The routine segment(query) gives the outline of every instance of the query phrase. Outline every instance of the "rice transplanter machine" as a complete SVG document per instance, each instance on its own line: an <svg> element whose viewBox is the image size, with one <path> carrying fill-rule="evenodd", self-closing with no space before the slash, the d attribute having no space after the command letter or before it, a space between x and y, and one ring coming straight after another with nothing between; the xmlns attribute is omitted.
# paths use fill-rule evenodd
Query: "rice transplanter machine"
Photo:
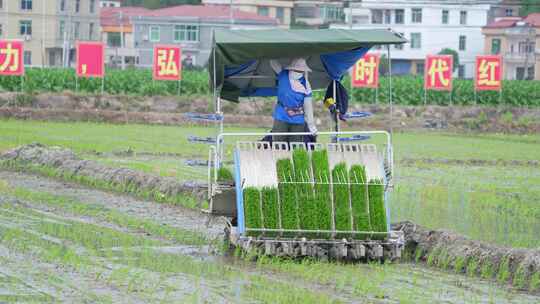
<svg viewBox="0 0 540 304"><path fill-rule="evenodd" d="M402 231L393 231L390 226L389 197L392 189L393 155L391 132L383 130L361 131L341 131L339 119L335 115L331 132L318 132L318 143L292 143L260 141L266 135L286 135L280 133L225 133L223 126L222 100L238 101L242 98L276 96L276 77L270 65L270 60L277 60L284 65L293 58L304 57L313 72L309 73L309 80L314 90L326 89L330 85L335 86L356 62L374 45L386 45L390 54L390 45L406 43L405 39L390 30L293 30L274 29L270 30L215 30L209 65L211 87L214 91L215 114L196 115L196 119L216 121L218 131L215 138L203 138L200 142L210 143L208 166L208 214L226 217L229 223L226 233L228 241L242 249L268 255L295 257L309 256L324 259L352 260L399 259L405 242ZM309 158L318 151L326 151L328 172L334 172L338 166L346 168L346 172L355 166L364 168L365 177L359 180L351 176L327 174L322 178L315 175L315 168L309 165L307 173L300 179L291 176L284 178L279 171L277 163L288 159L294 168L294 155L298 149L306 152ZM297 221L295 226L287 225L287 216L291 216L284 208L285 188L294 193L300 189L315 191L321 187L329 191L322 205L317 205L329 216L326 228L314 227L307 228L301 221L302 214L308 207L300 194L293 199ZM383 227L374 230L375 224L365 231L359 228L354 193L362 193L368 202L363 205L364 220L371 222L376 211L382 214ZM272 214L268 213L269 206L263 197L257 202L247 201L245 189L257 189L274 193L273 202L277 203ZM231 157L234 182L223 182L218 177L220 169L231 162ZM378 209L370 204L374 202L378 194L382 200ZM366 113L352 113L347 117L364 117ZM288 133L287 135L309 135L309 133ZM250 219L257 212L256 225Z"/></svg>

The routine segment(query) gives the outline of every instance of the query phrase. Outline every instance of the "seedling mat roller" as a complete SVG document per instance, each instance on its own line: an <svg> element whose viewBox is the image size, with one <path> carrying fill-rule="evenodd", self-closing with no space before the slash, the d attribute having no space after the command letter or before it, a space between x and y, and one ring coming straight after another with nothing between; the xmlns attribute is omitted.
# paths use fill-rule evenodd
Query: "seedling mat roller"
<svg viewBox="0 0 540 304"><path fill-rule="evenodd" d="M223 133L224 118L216 122L218 133L209 150L208 171L208 191L209 209L204 211L214 215L227 217L229 225L226 230L227 239L232 244L248 251L277 256L300 257L309 256L324 259L352 260L395 259L400 258L404 243L403 232L390 230L388 195L392 188L393 156L391 133L386 131L341 131L337 118L330 132L319 132L317 144L252 141L268 135L310 135L307 133ZM215 117L222 117L221 100L237 101L240 97L276 95L276 77L270 67L269 60L275 57L282 65L296 57L305 57L313 71L308 75L314 90L325 89L331 82L334 86L344 73L374 45L384 45L399 44L406 42L402 37L388 30L275 30L222 30L214 32L214 45L210 59L210 70L215 101ZM233 160L234 185L218 182L218 171L225 160L224 145L234 145ZM353 213L353 206L358 199L351 193L365 193L366 214L363 218ZM369 220L380 218L383 225L367 225L369 231L356 230L358 218ZM277 162L289 159L293 174L279 172ZM384 143L358 143L354 141L368 139L372 136L385 137ZM315 218L307 223L304 212L317 214L322 208L329 208L318 214L328 218ZM352 166L366 173L364 177L355 176ZM311 161L316 151L326 151L316 157L322 165ZM317 211L309 202L319 199ZM246 212L256 214L257 218L253 222ZM315 172L325 172L323 176L313 176ZM373 209L383 213L376 218ZM291 224L290 215L298 219ZM307 170L298 173L299 166ZM328 155L322 162L320 155ZM368 207L377 203L378 208Z"/></svg>

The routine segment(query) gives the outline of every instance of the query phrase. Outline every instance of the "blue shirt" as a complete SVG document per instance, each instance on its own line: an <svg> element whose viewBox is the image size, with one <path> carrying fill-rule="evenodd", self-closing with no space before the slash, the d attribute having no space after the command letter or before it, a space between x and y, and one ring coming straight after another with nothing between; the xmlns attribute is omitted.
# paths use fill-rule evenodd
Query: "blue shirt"
<svg viewBox="0 0 540 304"><path fill-rule="evenodd" d="M288 70L282 70L278 75L278 90L277 95L278 101L274 109L273 118L276 120L282 121L291 124L305 124L304 115L299 115L289 116L284 108L303 108L304 102L304 98L311 95L307 95L304 93L297 92L292 90L290 83ZM301 77L300 81L302 85L306 86L306 81L305 77Z"/></svg>

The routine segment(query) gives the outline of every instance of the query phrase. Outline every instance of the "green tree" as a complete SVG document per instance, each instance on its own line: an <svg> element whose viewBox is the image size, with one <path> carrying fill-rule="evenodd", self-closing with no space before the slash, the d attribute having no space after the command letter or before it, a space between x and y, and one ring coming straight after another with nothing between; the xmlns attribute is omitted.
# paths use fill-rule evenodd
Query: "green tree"
<svg viewBox="0 0 540 304"><path fill-rule="evenodd" d="M523 16L525 16L529 14L534 13L540 12L540 1L536 0L522 0L521 3L520 15Z"/></svg>
<svg viewBox="0 0 540 304"><path fill-rule="evenodd" d="M448 48L444 48L437 54L442 55L452 55L453 57L453 71L454 71L458 68L460 63L459 56L458 52L452 49Z"/></svg>

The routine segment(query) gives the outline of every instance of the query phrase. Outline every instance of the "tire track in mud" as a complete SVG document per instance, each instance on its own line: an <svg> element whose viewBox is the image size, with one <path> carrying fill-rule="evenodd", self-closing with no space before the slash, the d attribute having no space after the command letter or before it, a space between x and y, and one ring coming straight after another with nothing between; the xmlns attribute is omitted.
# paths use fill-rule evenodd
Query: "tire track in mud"
<svg viewBox="0 0 540 304"><path fill-rule="evenodd" d="M4 171L0 171L0 180L5 180L11 187L20 187L67 197L93 205L102 206L109 209L113 209L131 216L151 220L172 227L198 232L207 236L209 240L221 238L224 236L225 222L221 222L217 220L209 221L207 217L202 216L201 212L180 206L165 204L161 204L151 201L138 199L130 196L123 195L92 189L73 183L60 181L35 175L18 172Z"/></svg>
<svg viewBox="0 0 540 304"><path fill-rule="evenodd" d="M34 293L39 293L44 295L50 299L45 302L83 303L100 302L111 300L116 303L126 302L135 303L144 303L143 299L138 299L132 295L127 295L120 292L117 288L94 279L88 274L82 274L66 267L62 267L56 264L40 261L39 258L29 254L23 254L14 251L0 244L0 259L2 265L0 272L11 277L15 278L20 282L28 287ZM16 298L18 294L13 294ZM29 260L33 262L28 263Z"/></svg>

